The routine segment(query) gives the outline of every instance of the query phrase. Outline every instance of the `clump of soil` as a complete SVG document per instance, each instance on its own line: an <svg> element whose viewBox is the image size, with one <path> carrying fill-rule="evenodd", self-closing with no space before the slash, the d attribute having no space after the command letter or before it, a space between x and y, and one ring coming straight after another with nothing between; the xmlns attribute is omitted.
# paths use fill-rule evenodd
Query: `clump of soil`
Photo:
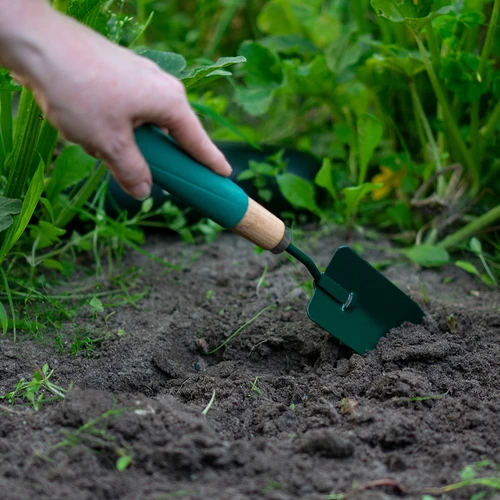
<svg viewBox="0 0 500 500"><path fill-rule="evenodd" d="M0 488L2 499L40 498L63 499L159 499L179 497L194 499L324 499L333 493L349 493L365 499L407 495L419 499L425 489L457 482L463 466L486 458L500 463L500 293L484 289L462 271L451 267L419 274L413 267L394 266L385 273L420 303L428 315L422 325L406 325L388 334L373 352L358 356L308 320L305 311L308 298L296 280L305 281L288 260L267 254L255 255L251 244L225 234L214 245L189 248L166 237L153 237L148 250L161 258L177 262L194 257L186 272L168 272L141 256L130 254L123 266L140 266L142 285L154 288L138 309L122 307L109 320L105 328L127 332L104 343L92 357L63 356L50 347L33 341L13 343L8 336L0 339L0 393L11 391L20 378L30 379L36 366L48 363L54 370L53 381L64 387L75 384L63 402L43 405L38 412L22 405L9 406L4 400L0 408ZM310 253L325 266L339 242L330 236ZM267 310L214 355L205 354L222 343L235 330L269 305ZM453 496L468 498L476 487L456 491ZM122 456L131 464L118 472L116 462ZM215 391L215 401L206 415L201 414ZM430 303L423 302L421 281ZM373 261L384 257L373 252L368 257Z"/></svg>

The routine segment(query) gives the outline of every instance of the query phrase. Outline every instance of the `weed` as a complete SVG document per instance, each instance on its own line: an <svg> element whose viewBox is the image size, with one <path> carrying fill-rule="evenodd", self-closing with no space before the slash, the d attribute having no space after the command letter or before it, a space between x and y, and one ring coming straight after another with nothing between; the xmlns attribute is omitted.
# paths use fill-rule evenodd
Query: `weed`
<svg viewBox="0 0 500 500"><path fill-rule="evenodd" d="M128 410L124 409L115 409L113 408L84 424L74 431L62 431L65 436L65 439L56 444L47 452L46 457L50 457L56 450L67 447L73 447L81 445L100 451L108 452L114 463L117 470L122 471L126 469L131 463L133 459L125 444L117 446L115 437L106 432L106 427L111 419L122 415Z"/></svg>
<svg viewBox="0 0 500 500"><path fill-rule="evenodd" d="M426 488L425 492L431 494L444 495L455 490L470 486L476 486L485 487L489 489L482 489L471 497L476 500L484 497L493 491L500 491L500 465L490 460L485 460L468 465L460 472L460 481L440 488ZM482 470L488 470L488 468L493 475L489 477L477 477L479 472Z"/></svg>
<svg viewBox="0 0 500 500"><path fill-rule="evenodd" d="M16 398L20 398L32 404L34 409L38 410L42 404L49 402L60 400L65 398L65 394L70 389L65 389L57 385L53 384L50 379L55 370L50 370L48 364L44 364L42 368L35 371L32 380L28 382L21 378L13 391L0 396L0 399L4 399L8 401L13 405L15 402ZM46 398L49 393L53 396Z"/></svg>
<svg viewBox="0 0 500 500"><path fill-rule="evenodd" d="M247 327L255 321L265 312L269 310L273 310L276 308L273 306L266 306L258 312L258 313L243 324L236 330L222 343L217 347L206 354L213 354L219 350L223 347L233 339Z"/></svg>
<svg viewBox="0 0 500 500"><path fill-rule="evenodd" d="M262 391L257 385L257 384L259 377L256 377L254 381L250 381L251 389L251 390L255 392L260 396L262 396Z"/></svg>
<svg viewBox="0 0 500 500"><path fill-rule="evenodd" d="M203 415L207 415L215 400L216 393L215 389L212 394L212 396L209 402L205 408L202 412Z"/></svg>

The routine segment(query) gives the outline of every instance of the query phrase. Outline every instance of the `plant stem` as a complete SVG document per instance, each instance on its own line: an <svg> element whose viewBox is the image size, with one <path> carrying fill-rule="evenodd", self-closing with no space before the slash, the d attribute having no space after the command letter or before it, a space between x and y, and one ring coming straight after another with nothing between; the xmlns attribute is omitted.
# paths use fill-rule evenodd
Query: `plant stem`
<svg viewBox="0 0 500 500"><path fill-rule="evenodd" d="M436 74L439 74L440 64L440 52L438 40L431 22L429 22L426 27L427 34L429 47L431 55L432 65Z"/></svg>
<svg viewBox="0 0 500 500"><path fill-rule="evenodd" d="M493 46L495 32L500 10L500 0L494 0L493 8L484 44L481 53L480 61L478 69L478 76L483 79L486 78L486 72L488 60L490 54ZM471 104L470 137L473 157L480 163L480 154L481 150L479 140L479 119L480 97Z"/></svg>
<svg viewBox="0 0 500 500"><path fill-rule="evenodd" d="M3 145L3 149L6 157L12 150L13 117L12 114L12 92L8 91L0 91L0 135Z"/></svg>
<svg viewBox="0 0 500 500"><path fill-rule="evenodd" d="M480 133L480 137L482 144L483 149L485 144L492 138L500 122L500 100L496 105L487 122L485 126L481 129Z"/></svg>
<svg viewBox="0 0 500 500"><path fill-rule="evenodd" d="M478 166L474 161L462 137L457 124L453 117L447 98L439 80L429 59L427 52L419 35L414 31L415 37L428 75L435 94L442 108L443 116L447 129L463 160L466 168L472 180L472 184L471 188L472 194L476 194L479 190L480 184L480 175Z"/></svg>
<svg viewBox="0 0 500 500"><path fill-rule="evenodd" d="M447 237L438 244L439 247L447 249L455 245L464 239L472 235L490 224L500 218L500 205L498 205L476 219L465 225L464 227Z"/></svg>
<svg viewBox="0 0 500 500"><path fill-rule="evenodd" d="M16 318L15 311L13 303L12 296L8 282L5 272L1 266L0 269L0 273L2 274L4 285L5 290L7 295L9 306L11 311L12 321L13 337L15 343L16 340Z"/></svg>
<svg viewBox="0 0 500 500"><path fill-rule="evenodd" d="M242 0L231 0L227 5L222 13L213 36L205 49L204 56L208 58L212 58L219 46L222 39L235 15L237 10L242 2Z"/></svg>
<svg viewBox="0 0 500 500"><path fill-rule="evenodd" d="M430 125L428 121L413 80L409 80L410 93L411 92L413 106L417 121L419 121L423 127L432 153L432 159L435 163L437 173L443 170L440 158L440 153L436 142ZM438 187L437 191L439 196L443 196L445 189L445 180L441 174L438 178ZM422 144L425 150L426 144Z"/></svg>
<svg viewBox="0 0 500 500"><path fill-rule="evenodd" d="M90 176L82 187L71 201L69 205L60 212L55 222L55 225L60 228L64 228L76 215L78 211L86 202L96 189L107 170L103 163L99 162L96 170Z"/></svg>

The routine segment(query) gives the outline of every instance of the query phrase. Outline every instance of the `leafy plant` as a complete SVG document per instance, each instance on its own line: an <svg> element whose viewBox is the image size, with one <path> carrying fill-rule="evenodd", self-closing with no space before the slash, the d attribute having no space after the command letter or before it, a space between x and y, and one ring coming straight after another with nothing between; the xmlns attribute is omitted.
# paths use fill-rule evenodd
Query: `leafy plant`
<svg viewBox="0 0 500 500"><path fill-rule="evenodd" d="M32 404L34 409L38 410L42 404L66 398L65 395L68 390L52 383L50 379L55 370L50 370L48 364L44 364L42 368L35 371L32 380L28 382L21 378L14 390L1 396L0 399L5 399L14 405L16 398L20 398ZM46 397L49 393L51 397Z"/></svg>

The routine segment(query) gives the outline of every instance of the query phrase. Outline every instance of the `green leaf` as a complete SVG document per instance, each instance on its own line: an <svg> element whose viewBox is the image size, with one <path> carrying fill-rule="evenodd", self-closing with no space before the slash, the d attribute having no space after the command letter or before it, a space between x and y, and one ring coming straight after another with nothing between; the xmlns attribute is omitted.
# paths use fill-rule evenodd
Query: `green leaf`
<svg viewBox="0 0 500 500"><path fill-rule="evenodd" d="M304 36L296 34L292 34L290 35L283 35L269 36L259 40L259 43L265 47L276 53L280 53L288 55L294 55L296 54L302 57L309 56L322 53L323 52Z"/></svg>
<svg viewBox="0 0 500 500"><path fill-rule="evenodd" d="M366 61L367 66L380 67L402 74L409 78L414 78L416 75L425 70L424 64L418 52L413 52L401 50L395 56L384 56L380 54L376 54Z"/></svg>
<svg viewBox="0 0 500 500"><path fill-rule="evenodd" d="M363 183L366 177L368 164L373 154L383 135L383 126L379 119L373 115L368 113L365 113L359 116L357 125L360 168L359 177L359 184Z"/></svg>
<svg viewBox="0 0 500 500"><path fill-rule="evenodd" d="M450 259L447 251L440 247L426 244L422 244L410 248L404 251L405 256L415 263L424 267L437 267L448 263Z"/></svg>
<svg viewBox="0 0 500 500"><path fill-rule="evenodd" d="M472 237L469 244L470 249L473 253L480 254L482 253L482 245L480 241L475 237Z"/></svg>
<svg viewBox="0 0 500 500"><path fill-rule="evenodd" d="M153 206L154 201L152 197L150 197L143 201L141 207L141 211L144 213L149 213L151 210Z"/></svg>
<svg viewBox="0 0 500 500"><path fill-rule="evenodd" d="M245 57L239 56L235 57L227 57L219 58L216 63L209 65L199 67L188 71L184 71L180 77L185 85L188 89L199 83L203 79L212 76L227 76L231 73L219 71L225 68L237 64L245 63L246 61Z"/></svg>
<svg viewBox="0 0 500 500"><path fill-rule="evenodd" d="M455 262L455 265L470 274L480 276L480 274L477 268L471 263L467 261L464 261L460 260Z"/></svg>
<svg viewBox="0 0 500 500"><path fill-rule="evenodd" d="M243 170L237 177L236 180L239 181L249 180L254 178L256 177L256 173L249 169L245 169L247 170Z"/></svg>
<svg viewBox="0 0 500 500"><path fill-rule="evenodd" d="M22 208L22 204L21 200L17 199L7 198L3 196L0 196L0 232L5 230L11 226L15 222L10 214L17 214L21 212Z"/></svg>
<svg viewBox="0 0 500 500"><path fill-rule="evenodd" d="M8 327L8 316L5 308L3 304L3 303L0 302L0 324L2 328L3 334L4 335L6 334Z"/></svg>
<svg viewBox="0 0 500 500"><path fill-rule="evenodd" d="M107 0L73 0L70 5L67 11L67 14L73 17L82 23L89 25L92 25L97 18L97 14L98 15L101 8Z"/></svg>
<svg viewBox="0 0 500 500"><path fill-rule="evenodd" d="M254 116L262 115L268 111L272 102L274 95L274 89L268 87L256 88L237 87L236 92L236 98L238 103L245 111Z"/></svg>
<svg viewBox="0 0 500 500"><path fill-rule="evenodd" d="M208 106L195 102L191 102L190 104L197 113L204 115L241 138L251 145L257 149L260 149L257 143L256 143L249 137L244 133L229 120L224 117Z"/></svg>
<svg viewBox="0 0 500 500"><path fill-rule="evenodd" d="M131 464L132 460L132 456L122 456L117 460L116 465L116 469L119 471L124 471Z"/></svg>
<svg viewBox="0 0 500 500"><path fill-rule="evenodd" d="M149 59L156 63L161 69L179 78L186 66L186 60L182 55L171 52L166 52L144 48L140 48L134 51L141 56Z"/></svg>
<svg viewBox="0 0 500 500"><path fill-rule="evenodd" d="M372 7L376 12L378 16L384 17L394 22L399 22L410 21L415 23L430 19L436 15L445 14L451 11L452 5L446 5L435 11L432 10L434 0L419 0L416 2L413 0L371 0ZM445 3L451 3L451 1Z"/></svg>
<svg viewBox="0 0 500 500"><path fill-rule="evenodd" d="M479 74L480 58L473 54L452 52L445 57L441 58L440 75L445 82L447 88L452 91L461 102L472 102L477 100L488 90L491 79L491 72L489 68L483 78Z"/></svg>
<svg viewBox="0 0 500 500"><path fill-rule="evenodd" d="M332 197L335 201L338 197L336 187L334 186L332 173L333 171L333 167L330 158L324 158L320 169L316 175L314 180L315 184L327 190Z"/></svg>
<svg viewBox="0 0 500 500"><path fill-rule="evenodd" d="M244 57L247 62L244 68L245 72L245 80L249 86L268 86L279 87L283 82L284 77L280 59L270 50L257 42L244 42L239 49L239 54Z"/></svg>
<svg viewBox="0 0 500 500"><path fill-rule="evenodd" d="M0 91L19 91L22 87L16 83L12 78L8 70L0 67Z"/></svg>
<svg viewBox="0 0 500 500"><path fill-rule="evenodd" d="M37 248L42 249L47 247L51 245L52 243L59 242L59 236L65 235L66 231L57 227L51 223L41 220L37 226L33 227L30 233L31 238L35 241L37 241Z"/></svg>
<svg viewBox="0 0 500 500"><path fill-rule="evenodd" d="M0 250L0 262L2 262L8 252L23 233L31 218L40 198L44 185L44 164L42 160L40 163L31 181L23 203L20 214L16 216L14 224L9 228L2 246Z"/></svg>
<svg viewBox="0 0 500 500"><path fill-rule="evenodd" d="M272 0L267 2L261 10L257 18L257 25L262 32L274 35L285 35L299 33L301 29L299 24L288 0Z"/></svg>
<svg viewBox="0 0 500 500"><path fill-rule="evenodd" d="M53 173L47 188L47 197L52 204L54 204L54 200L57 195L68 188L84 180L89 174L96 161L93 157L85 153L83 149L79 146L74 145L65 148L55 161Z"/></svg>
<svg viewBox="0 0 500 500"><path fill-rule="evenodd" d="M335 41L326 49L325 54L328 67L334 74L341 74L348 68L356 64L361 57L364 51L363 45L358 37L353 40L353 31L349 31Z"/></svg>
<svg viewBox="0 0 500 500"><path fill-rule="evenodd" d="M359 205L363 198L369 193L383 186L383 183L372 184L374 183L365 183L358 186L348 187L342 190L345 198L346 210L346 220L350 221L352 217L357 211Z"/></svg>
<svg viewBox="0 0 500 500"><path fill-rule="evenodd" d="M102 313L104 312L104 308L102 303L98 298L94 296L89 302L89 306L90 306L92 312L96 314L98 313Z"/></svg>
<svg viewBox="0 0 500 500"><path fill-rule="evenodd" d="M54 269L63 272L63 268L62 263L53 259L44 259L41 263L45 268L50 269Z"/></svg>
<svg viewBox="0 0 500 500"><path fill-rule="evenodd" d="M302 209L306 209L317 215L321 215L321 211L317 205L315 199L315 192L313 184L299 176L289 173L278 175L276 179L282 194L289 203L296 208Z"/></svg>
<svg viewBox="0 0 500 500"><path fill-rule="evenodd" d="M280 61L278 57L266 47L258 43L252 42L244 42L239 49L239 53L246 58L247 62L245 66L245 74L244 79L247 87L240 86L236 90L236 97L239 104L250 114L257 116L267 112L271 104L276 89L283 85L284 79L284 72Z"/></svg>

